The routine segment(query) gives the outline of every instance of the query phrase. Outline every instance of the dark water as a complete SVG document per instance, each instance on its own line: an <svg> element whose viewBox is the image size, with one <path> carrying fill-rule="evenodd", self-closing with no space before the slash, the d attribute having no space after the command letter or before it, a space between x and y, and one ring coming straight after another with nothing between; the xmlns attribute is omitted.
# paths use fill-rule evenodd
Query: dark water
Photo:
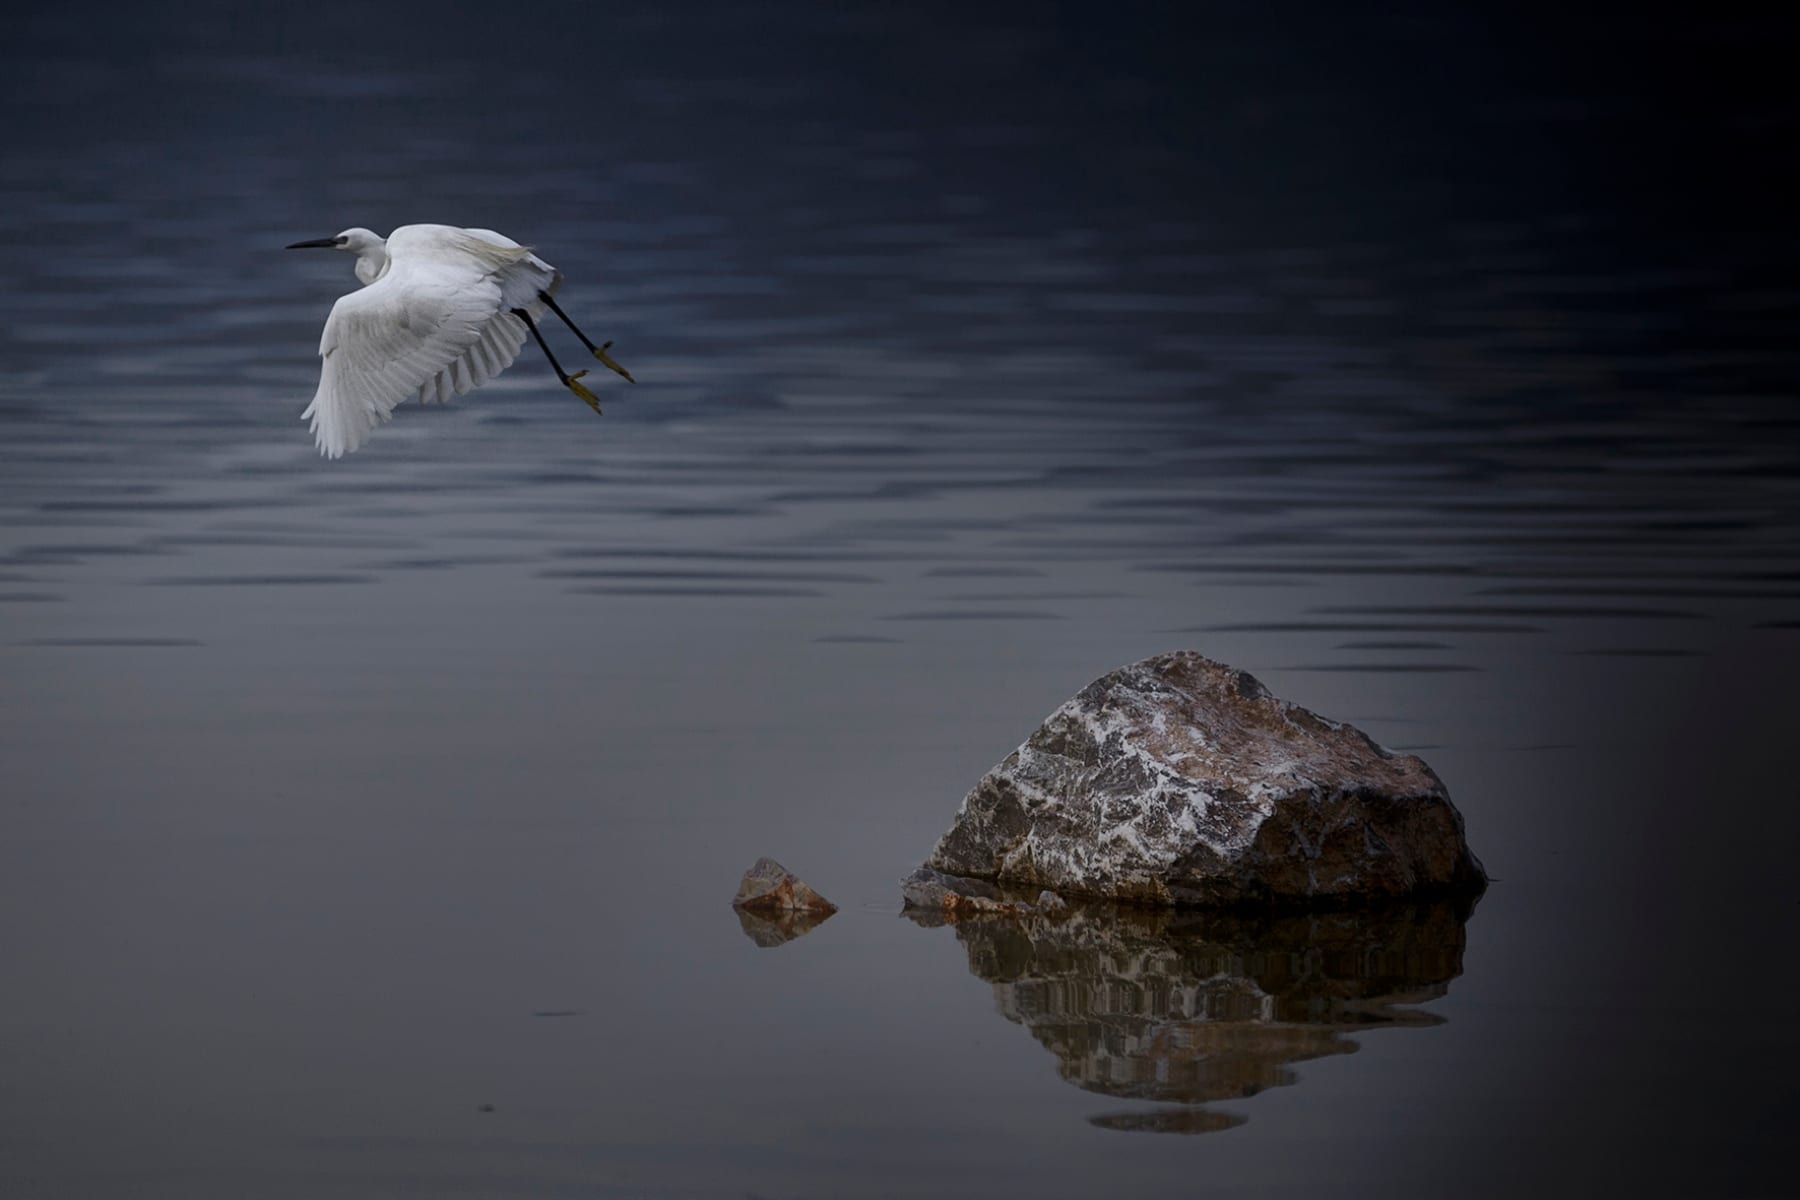
<svg viewBox="0 0 1800 1200"><path fill-rule="evenodd" d="M1800 293L1793 219L1770 182L1794 148L1793 27L1713 18L1666 25L1394 10L691 6L349 7L46 6L8 29L0 346L0 1193L47 1197L1785 1194L1796 1105L1793 682L1800 663ZM1408 911L1280 925L1092 914L1065 925L924 928L897 917L897 878L924 856L971 782L1092 676L1182 645L1254 671L1277 692L1426 757L1449 785L1496 883L1472 915ZM567 306L637 374L596 419L531 359L447 410L407 408L351 459L320 461L298 419L316 381L316 333L350 263L276 249L295 239L416 220L494 227L533 244L568 275ZM741 926L724 901L757 855L775 854L844 908L795 942Z"/></svg>

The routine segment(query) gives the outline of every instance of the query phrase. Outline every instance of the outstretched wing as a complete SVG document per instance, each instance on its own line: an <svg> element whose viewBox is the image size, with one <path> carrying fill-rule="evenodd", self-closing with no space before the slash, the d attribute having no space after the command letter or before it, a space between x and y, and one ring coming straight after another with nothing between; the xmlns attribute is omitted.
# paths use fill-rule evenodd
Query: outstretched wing
<svg viewBox="0 0 1800 1200"><path fill-rule="evenodd" d="M333 459L356 449L401 401L416 395L480 344L498 316L524 329L504 308L507 268L520 266L530 251L500 246L444 226L411 226L396 230L388 242L389 272L372 285L337 300L321 338L322 371L318 392L302 416L309 421L321 453Z"/></svg>

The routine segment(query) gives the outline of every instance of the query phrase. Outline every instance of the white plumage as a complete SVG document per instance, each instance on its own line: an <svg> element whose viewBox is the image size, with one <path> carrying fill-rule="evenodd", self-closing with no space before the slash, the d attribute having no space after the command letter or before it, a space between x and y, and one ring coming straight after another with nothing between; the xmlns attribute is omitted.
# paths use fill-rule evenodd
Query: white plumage
<svg viewBox="0 0 1800 1200"><path fill-rule="evenodd" d="M534 324L547 307L568 321L550 299L562 282L562 274L517 242L490 230L417 223L395 229L386 240L361 228L291 247L333 248L357 253L356 273L366 286L337 300L327 320L318 350L323 361L318 391L305 412L321 454L333 459L353 451L406 399L443 402L485 384L514 362L530 329L515 313L523 310ZM552 356L551 363L561 381L598 411L597 398L577 381L586 373L565 374ZM629 374L576 330L595 355L629 380Z"/></svg>

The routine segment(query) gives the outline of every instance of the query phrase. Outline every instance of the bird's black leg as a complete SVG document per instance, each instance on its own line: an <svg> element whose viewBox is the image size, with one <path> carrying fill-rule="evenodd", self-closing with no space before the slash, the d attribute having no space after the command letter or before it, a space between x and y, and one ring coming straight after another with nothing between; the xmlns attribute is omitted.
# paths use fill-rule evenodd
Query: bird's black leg
<svg viewBox="0 0 1800 1200"><path fill-rule="evenodd" d="M513 314L523 320L549 361L560 381L575 394L584 400L597 414L601 413L598 398L588 389L577 381L588 372L580 370L573 375L565 373L528 313L523 308L515 308Z"/></svg>
<svg viewBox="0 0 1800 1200"><path fill-rule="evenodd" d="M538 296L571 330L596 357L611 369L631 382L636 382L629 372L609 356L606 352L614 342L609 341L597 347L573 322L548 293L540 290Z"/></svg>

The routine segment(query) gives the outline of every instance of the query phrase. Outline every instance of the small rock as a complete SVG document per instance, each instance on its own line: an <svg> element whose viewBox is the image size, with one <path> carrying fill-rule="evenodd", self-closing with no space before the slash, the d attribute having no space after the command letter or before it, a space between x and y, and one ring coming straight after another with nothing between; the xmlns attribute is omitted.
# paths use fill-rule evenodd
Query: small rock
<svg viewBox="0 0 1800 1200"><path fill-rule="evenodd" d="M762 857L745 873L732 904L735 909L780 912L801 912L828 915L837 911L837 907L816 892L772 858Z"/></svg>
<svg viewBox="0 0 1800 1200"><path fill-rule="evenodd" d="M980 880L948 876L927 866L921 866L901 882L906 908L941 912L952 920L973 916L1002 915L1022 916L1032 911L1030 903L1009 897L993 885Z"/></svg>
<svg viewBox="0 0 1800 1200"><path fill-rule="evenodd" d="M923 868L902 883L909 905L956 911L1005 911L1004 888L1032 897L1047 889L1067 898L1178 906L1327 906L1432 893L1475 895L1485 887L1486 874L1465 842L1463 820L1437 776L1418 757L1386 751L1357 729L1273 697L1254 677L1191 652L1175 652L1125 666L1093 682L1046 719L1028 740L978 782Z"/></svg>

